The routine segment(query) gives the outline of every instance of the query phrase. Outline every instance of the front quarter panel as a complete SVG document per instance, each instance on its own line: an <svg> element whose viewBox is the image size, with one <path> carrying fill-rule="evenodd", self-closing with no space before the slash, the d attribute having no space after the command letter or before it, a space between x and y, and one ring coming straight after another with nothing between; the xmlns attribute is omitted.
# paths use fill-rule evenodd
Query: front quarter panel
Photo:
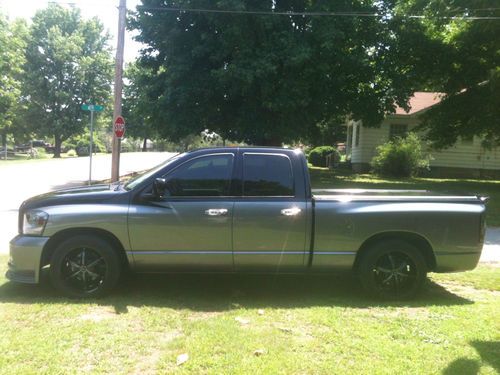
<svg viewBox="0 0 500 375"><path fill-rule="evenodd" d="M111 233L119 240L126 251L130 249L127 225L128 204L76 204L74 205L66 205L45 207L39 208L49 214L49 219L43 234L46 237L50 237L60 232L68 229L89 228L100 229Z"/></svg>

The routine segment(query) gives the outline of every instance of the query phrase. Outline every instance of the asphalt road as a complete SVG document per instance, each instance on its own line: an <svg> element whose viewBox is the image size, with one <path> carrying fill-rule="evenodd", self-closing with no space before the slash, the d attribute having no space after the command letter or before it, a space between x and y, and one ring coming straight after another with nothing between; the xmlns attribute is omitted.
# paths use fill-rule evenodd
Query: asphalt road
<svg viewBox="0 0 500 375"><path fill-rule="evenodd" d="M19 163L0 162L0 254L8 252L8 241L17 234L17 216L18 208L23 201L32 196L61 188L86 184L88 180L89 170L89 157L76 158L43 160ZM170 157L172 153L125 153L121 155L120 175L151 168ZM500 262L500 228L487 228L486 237L481 262ZM104 180L110 178L111 164L111 155L98 155L93 158L93 168L92 177L94 181Z"/></svg>
<svg viewBox="0 0 500 375"><path fill-rule="evenodd" d="M17 234L17 216L18 208L23 201L29 197L65 187L84 185L88 183L89 171L89 157L37 160L22 162L0 161L0 253L8 253L8 241ZM172 153L149 152L145 153L122 153L120 160L120 175L128 174L132 172L145 170L153 167L170 157ZM107 154L93 156L92 181L100 181L111 178L111 155Z"/></svg>

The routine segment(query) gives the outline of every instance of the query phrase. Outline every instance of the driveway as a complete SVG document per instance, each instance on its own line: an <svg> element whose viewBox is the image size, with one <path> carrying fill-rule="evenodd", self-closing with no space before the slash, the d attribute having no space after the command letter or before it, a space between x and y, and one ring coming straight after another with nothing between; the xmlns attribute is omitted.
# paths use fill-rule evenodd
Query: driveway
<svg viewBox="0 0 500 375"><path fill-rule="evenodd" d="M20 204L29 197L62 188L87 184L89 175L89 157L79 158L49 159L20 162L0 162L0 229L0 254L8 252L8 241L17 234L17 214ZM136 171L141 171L151 168L167 159L174 154L165 152L148 152L146 153L122 153L120 160L120 174L124 175ZM111 154L93 156L92 181L109 179L111 174Z"/></svg>

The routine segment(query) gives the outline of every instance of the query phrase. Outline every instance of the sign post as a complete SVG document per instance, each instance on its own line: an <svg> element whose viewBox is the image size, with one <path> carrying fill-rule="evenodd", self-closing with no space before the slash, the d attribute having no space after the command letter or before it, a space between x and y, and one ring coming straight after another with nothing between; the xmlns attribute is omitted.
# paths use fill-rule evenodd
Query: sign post
<svg viewBox="0 0 500 375"><path fill-rule="evenodd" d="M94 112L99 112L103 110L103 106L99 105L87 104L82 104L81 109L85 111L90 111L90 118L91 116L90 125L90 132L89 153L89 176L88 185L92 184L91 183L92 173L92 165L93 143L93 130Z"/></svg>
<svg viewBox="0 0 500 375"><path fill-rule="evenodd" d="M124 49L124 42L126 18L126 0L120 0L118 9L119 11L118 22L117 45L115 67L114 96L114 105L113 118L115 119L121 115L123 79L122 80L123 71ZM121 139L114 136L112 144L112 158L111 177L111 181L115 182L119 180L119 171L120 157Z"/></svg>

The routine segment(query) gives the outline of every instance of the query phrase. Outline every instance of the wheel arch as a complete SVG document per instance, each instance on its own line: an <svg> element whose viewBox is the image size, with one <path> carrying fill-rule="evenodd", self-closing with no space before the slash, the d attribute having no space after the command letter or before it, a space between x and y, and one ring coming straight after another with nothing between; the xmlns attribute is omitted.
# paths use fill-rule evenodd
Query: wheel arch
<svg viewBox="0 0 500 375"><path fill-rule="evenodd" d="M111 232L98 228L69 228L56 233L48 240L43 249L41 258L40 269L49 264L53 254L57 246L66 239L79 235L87 235L96 236L110 243L120 257L121 264L128 269L130 265L123 245L119 239Z"/></svg>
<svg viewBox="0 0 500 375"><path fill-rule="evenodd" d="M360 261L369 249L373 246L379 243L392 240L404 241L416 247L424 258L427 266L427 270L432 272L436 267L436 258L431 243L426 238L419 234L413 232L395 231L378 233L370 237L364 241L357 252L353 267L354 272L358 269Z"/></svg>

